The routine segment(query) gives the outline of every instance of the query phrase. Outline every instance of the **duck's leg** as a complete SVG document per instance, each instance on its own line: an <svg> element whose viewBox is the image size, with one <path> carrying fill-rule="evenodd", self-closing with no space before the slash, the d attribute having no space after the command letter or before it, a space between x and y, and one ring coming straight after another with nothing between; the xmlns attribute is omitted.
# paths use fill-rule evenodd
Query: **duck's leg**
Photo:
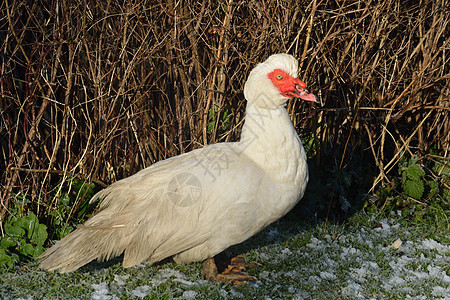
<svg viewBox="0 0 450 300"><path fill-rule="evenodd" d="M258 264L247 264L242 256L238 256L231 259L225 269L220 273L218 269L214 258L208 258L204 263L202 273L208 280L225 283L229 283L235 285L239 285L247 283L249 281L255 281L258 279L255 277L244 273L247 269L255 267Z"/></svg>

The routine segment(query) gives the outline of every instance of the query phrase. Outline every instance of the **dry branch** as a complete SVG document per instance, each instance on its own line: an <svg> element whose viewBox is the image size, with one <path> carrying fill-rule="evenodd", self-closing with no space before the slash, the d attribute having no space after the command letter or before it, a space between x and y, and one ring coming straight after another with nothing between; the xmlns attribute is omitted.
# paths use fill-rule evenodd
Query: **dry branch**
<svg viewBox="0 0 450 300"><path fill-rule="evenodd" d="M402 150L425 156L431 148L444 153L449 148L450 68L449 48L450 14L445 1L294 1L238 1L216 2L183 0L162 2L158 1L41 1L32 3L20 1L2 1L0 23L0 151L1 219L5 217L12 195L19 193L37 204L31 208L41 213L54 209L58 201L57 193L71 176L101 185L130 175L155 162L199 147L207 143L236 140L239 136L245 107L242 92L248 71L272 53L287 51L300 59L300 76L321 99L325 106L320 110L297 101L290 102L288 109L300 132L312 130L317 160L331 147L338 163L346 162L351 145L364 144L373 160L369 162L379 174L377 182L386 184Z"/></svg>

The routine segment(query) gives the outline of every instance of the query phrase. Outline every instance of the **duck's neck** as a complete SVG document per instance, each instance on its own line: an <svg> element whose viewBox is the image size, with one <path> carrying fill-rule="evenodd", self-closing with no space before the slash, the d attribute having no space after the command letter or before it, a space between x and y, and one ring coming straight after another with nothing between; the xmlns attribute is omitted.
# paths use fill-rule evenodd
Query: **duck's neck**
<svg viewBox="0 0 450 300"><path fill-rule="evenodd" d="M277 219L289 211L298 201L304 194L308 177L308 172L306 160L306 155L298 135L294 128L285 107L281 107L275 110L260 109L248 104L245 123L242 131L241 140L239 143L242 155L245 155L264 171L265 176L268 176L273 184L274 192L270 201L265 205L269 205L273 220Z"/></svg>
<svg viewBox="0 0 450 300"><path fill-rule="evenodd" d="M243 127L240 142L243 148L242 152L245 154L257 164L268 171L273 168L278 170L285 162L295 164L297 160L304 158L304 152L299 138L293 126L289 116L285 108L281 107L274 109L259 108L249 102L247 106L245 123Z"/></svg>

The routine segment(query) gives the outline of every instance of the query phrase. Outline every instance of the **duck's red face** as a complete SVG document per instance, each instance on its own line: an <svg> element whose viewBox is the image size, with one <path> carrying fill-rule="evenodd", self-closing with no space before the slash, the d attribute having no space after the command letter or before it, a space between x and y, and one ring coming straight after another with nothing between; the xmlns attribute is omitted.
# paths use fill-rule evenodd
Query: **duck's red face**
<svg viewBox="0 0 450 300"><path fill-rule="evenodd" d="M296 97L308 101L317 102L316 97L306 89L306 84L302 81L287 74L280 69L276 69L267 75L272 82L279 90L281 94L285 97L290 97L288 98Z"/></svg>

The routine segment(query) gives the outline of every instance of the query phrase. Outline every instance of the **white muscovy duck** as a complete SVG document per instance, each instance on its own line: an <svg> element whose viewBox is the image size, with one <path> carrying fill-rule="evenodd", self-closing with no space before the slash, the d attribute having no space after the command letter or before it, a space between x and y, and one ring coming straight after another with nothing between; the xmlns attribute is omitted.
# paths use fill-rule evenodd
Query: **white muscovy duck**
<svg viewBox="0 0 450 300"><path fill-rule="evenodd" d="M298 63L293 56L286 54L274 54L251 71L244 88L244 95L248 102L240 142L218 143L158 162L134 175L114 183L94 196L92 200L103 199L98 212L84 223L40 256L40 267L49 270L59 269L63 272L73 271L95 259L104 260L124 253L123 267L131 267L145 260L152 263L171 257L178 263L187 263L206 260L206 278L227 281L226 277L217 278L217 269L211 265L214 256L231 246L243 242L286 214L303 197L308 179L308 170L304 149L285 108L286 102L291 98L296 97L310 101L316 101L315 96L306 90L306 84L297 78ZM252 277L242 275L230 279L248 280Z"/></svg>

